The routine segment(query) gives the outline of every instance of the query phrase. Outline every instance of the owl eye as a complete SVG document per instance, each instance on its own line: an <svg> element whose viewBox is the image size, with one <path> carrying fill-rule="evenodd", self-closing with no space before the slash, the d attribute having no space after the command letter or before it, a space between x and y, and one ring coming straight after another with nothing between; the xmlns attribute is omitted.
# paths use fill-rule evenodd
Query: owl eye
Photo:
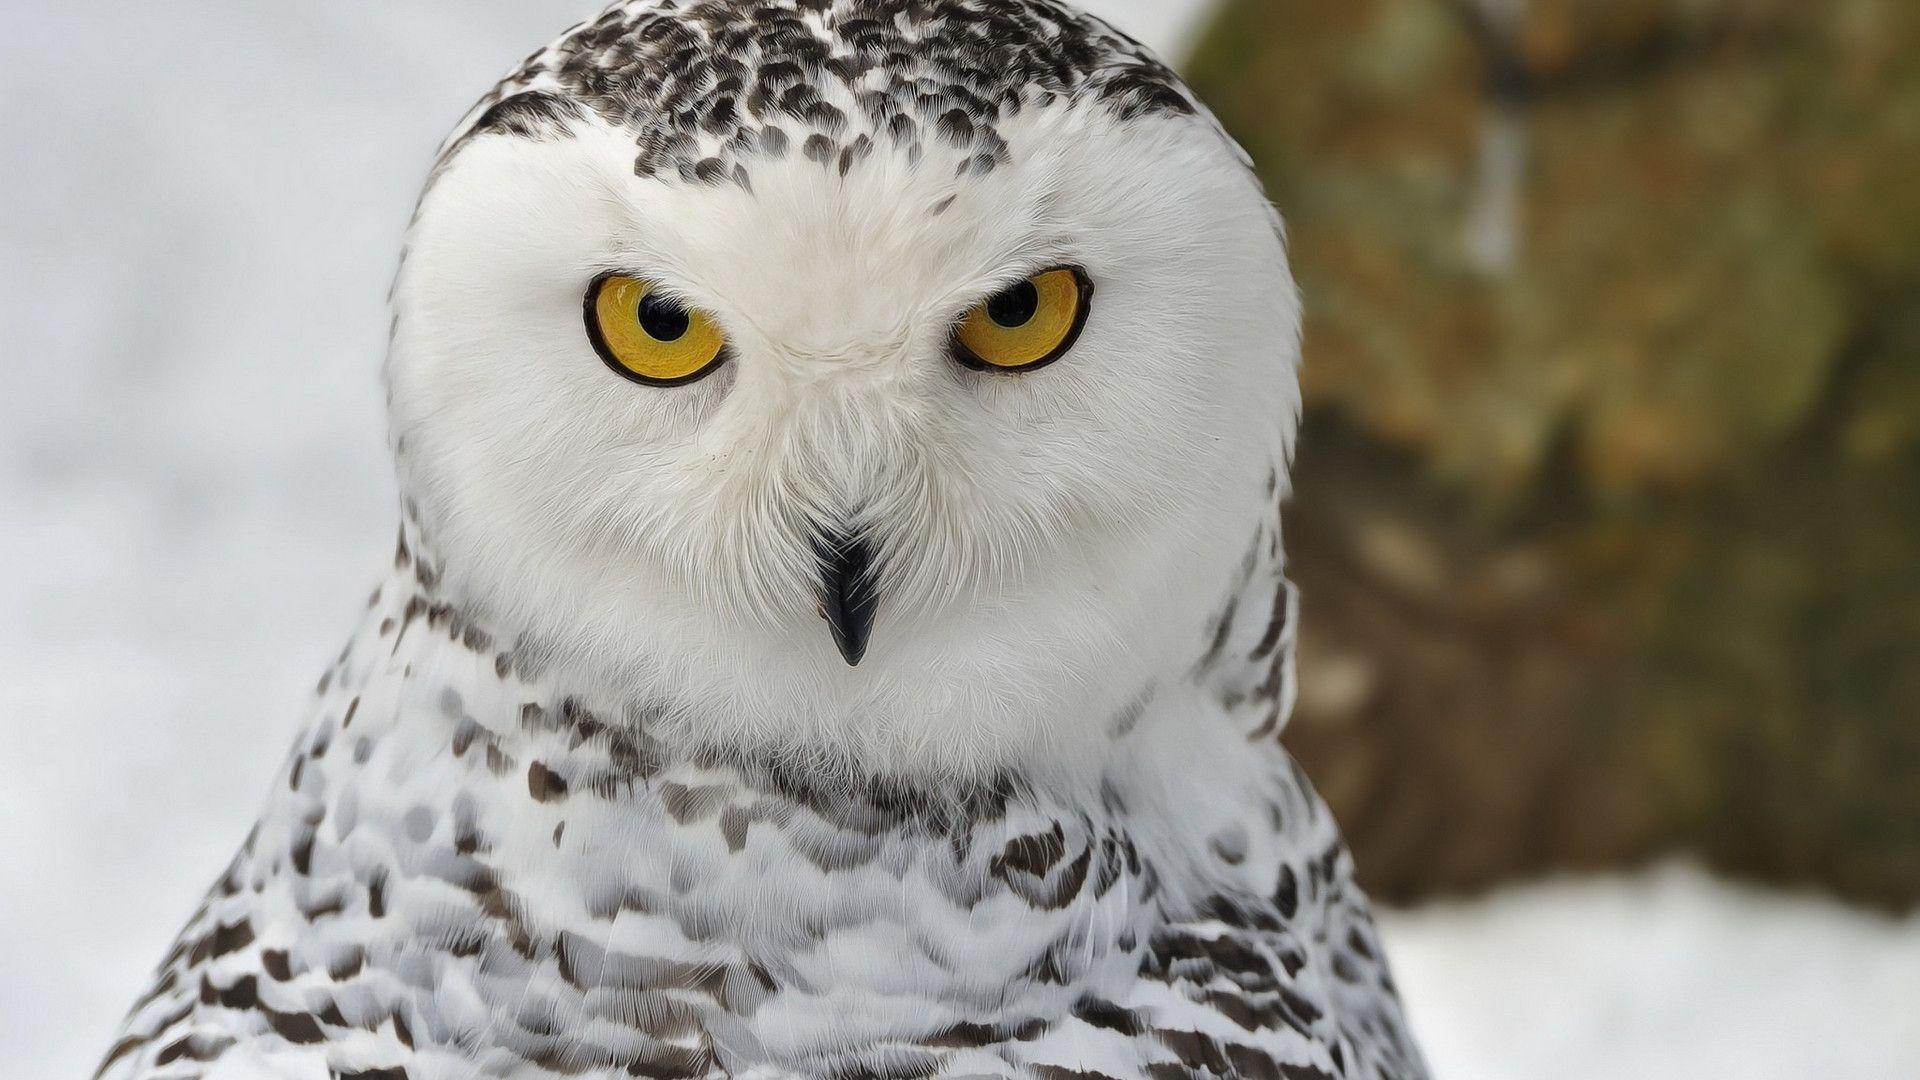
<svg viewBox="0 0 1920 1080"><path fill-rule="evenodd" d="M1088 317L1093 287L1084 271L1076 267L1062 267L1039 272L992 296L966 313L954 330L953 353L965 365L979 370L1024 371L1036 369L1057 360L1072 348Z"/></svg>
<svg viewBox="0 0 1920 1080"><path fill-rule="evenodd" d="M585 301L585 316L589 339L603 360L616 372L634 381L655 386L678 386L697 380L721 365L726 358L725 336L709 315L683 306L660 292L653 281L617 274L602 274L590 284Z"/></svg>

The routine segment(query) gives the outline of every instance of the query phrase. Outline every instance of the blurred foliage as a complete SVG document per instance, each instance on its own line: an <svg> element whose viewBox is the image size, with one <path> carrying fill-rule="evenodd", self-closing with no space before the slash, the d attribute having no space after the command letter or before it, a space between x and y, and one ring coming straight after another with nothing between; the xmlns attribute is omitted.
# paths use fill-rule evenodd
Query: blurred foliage
<svg viewBox="0 0 1920 1080"><path fill-rule="evenodd" d="M1302 711L1289 738L1349 821L1365 875L1391 897L1485 884L1519 871L1606 863L1684 844L1730 868L1778 880L1810 880L1895 904L1920 900L1920 3L1892 0L1229 0L1188 66L1193 84L1250 152L1289 220L1292 256L1308 302L1307 426L1290 525L1307 605Z"/></svg>

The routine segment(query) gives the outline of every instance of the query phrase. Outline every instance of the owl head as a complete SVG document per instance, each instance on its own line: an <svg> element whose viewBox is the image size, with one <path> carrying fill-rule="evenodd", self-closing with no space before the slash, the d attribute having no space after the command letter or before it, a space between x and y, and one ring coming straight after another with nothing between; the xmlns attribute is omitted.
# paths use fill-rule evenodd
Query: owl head
<svg viewBox="0 0 1920 1080"><path fill-rule="evenodd" d="M1145 690L1193 665L1252 538L1271 521L1297 418L1298 307L1275 217L1239 152L1173 75L1123 34L1051 0L643 0L619 4L539 52L483 100L450 137L419 205L398 282L388 384L403 493L447 595L563 672L648 711L669 737L888 771L970 773L1072 748Z"/></svg>

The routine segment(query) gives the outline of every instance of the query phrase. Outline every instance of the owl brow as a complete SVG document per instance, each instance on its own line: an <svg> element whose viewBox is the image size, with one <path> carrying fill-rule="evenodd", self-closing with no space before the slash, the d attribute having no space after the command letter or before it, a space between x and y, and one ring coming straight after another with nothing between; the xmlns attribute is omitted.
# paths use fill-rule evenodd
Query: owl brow
<svg viewBox="0 0 1920 1080"><path fill-rule="evenodd" d="M989 260L983 270L966 283L950 291L941 300L963 307L976 303L997 291L1034 274L1065 265L1082 265L1082 258L1073 244L1062 236L1017 242Z"/></svg>

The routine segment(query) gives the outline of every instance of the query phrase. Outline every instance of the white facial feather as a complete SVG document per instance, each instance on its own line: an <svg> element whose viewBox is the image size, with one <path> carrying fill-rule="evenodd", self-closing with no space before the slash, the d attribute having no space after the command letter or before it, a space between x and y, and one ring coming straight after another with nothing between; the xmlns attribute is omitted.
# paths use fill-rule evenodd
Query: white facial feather
<svg viewBox="0 0 1920 1080"><path fill-rule="evenodd" d="M1032 109L1003 127L1013 161L981 178L879 152L842 174L798 157L756 165L751 188L670 184L634 176L631 134L582 118L559 140L479 136L457 153L423 201L396 294L398 320L390 366L393 420L405 477L455 593L584 674L662 702L694 740L782 752L825 752L851 766L916 773L983 772L1045 747L1077 749L1150 677L1192 663L1255 517L1272 513L1263 485L1285 458L1297 410L1298 308L1273 218L1251 177L1210 122L1189 116L1117 122L1098 107ZM610 269L651 278L720 321L734 356L715 376L680 388L641 387L614 376L596 356L583 329L582 296L594 275ZM1038 372L1010 375L964 369L949 356L950 329L965 310L1026 273L1061 264L1083 265L1095 285L1091 318L1072 353ZM880 608L869 659L851 670L839 657L816 609L816 525L848 524L881 552Z"/></svg>

